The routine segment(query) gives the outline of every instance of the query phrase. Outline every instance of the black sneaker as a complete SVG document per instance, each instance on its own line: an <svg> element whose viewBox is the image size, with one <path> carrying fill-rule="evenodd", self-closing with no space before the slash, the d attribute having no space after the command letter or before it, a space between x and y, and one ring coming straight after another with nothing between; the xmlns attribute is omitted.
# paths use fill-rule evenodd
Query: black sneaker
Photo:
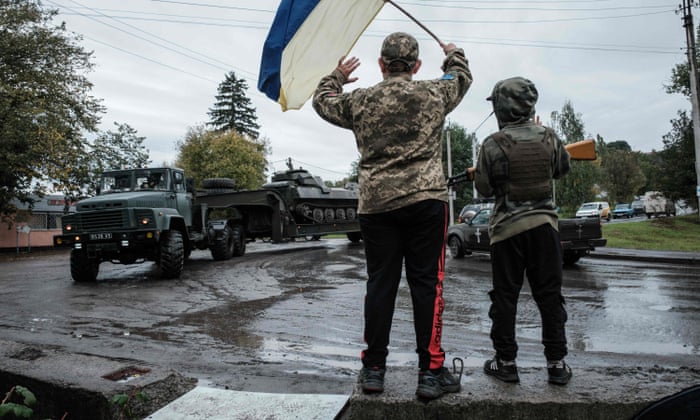
<svg viewBox="0 0 700 420"><path fill-rule="evenodd" d="M515 361L504 361L495 356L494 358L486 361L484 365L484 372L487 374L505 382L514 383L519 382L518 370Z"/></svg>
<svg viewBox="0 0 700 420"><path fill-rule="evenodd" d="M567 365L563 359L556 361L547 361L548 379L549 383L560 385L566 385L570 380L572 376L572 372L571 368Z"/></svg>
<svg viewBox="0 0 700 420"><path fill-rule="evenodd" d="M418 383L416 394L419 398L428 399L434 399L439 397L445 393L454 393L459 392L461 388L460 381L451 374L447 368L443 367L435 370L422 370L419 372Z"/></svg>
<svg viewBox="0 0 700 420"><path fill-rule="evenodd" d="M358 383L360 383L364 393L380 393L384 391L384 378L386 369L377 367L363 367L360 372Z"/></svg>

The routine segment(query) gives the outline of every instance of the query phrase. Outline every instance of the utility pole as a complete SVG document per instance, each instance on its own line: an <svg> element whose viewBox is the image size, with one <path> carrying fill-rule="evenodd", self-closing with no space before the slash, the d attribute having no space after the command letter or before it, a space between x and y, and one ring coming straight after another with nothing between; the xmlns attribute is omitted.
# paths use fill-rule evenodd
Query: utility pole
<svg viewBox="0 0 700 420"><path fill-rule="evenodd" d="M692 7L696 1L692 0L683 0L683 24L686 34L687 50L689 66L689 76L691 92L692 115L695 152L696 186L696 194L698 198L698 213L700 218L700 106L698 103L698 86L697 57L695 47L695 30L692 17Z"/></svg>
<svg viewBox="0 0 700 420"><path fill-rule="evenodd" d="M449 121L448 122L446 133L447 162L448 166L448 177L452 177L452 169L451 146L451 127ZM455 192L451 186L448 189L449 216L449 225L452 225L454 222L454 198Z"/></svg>

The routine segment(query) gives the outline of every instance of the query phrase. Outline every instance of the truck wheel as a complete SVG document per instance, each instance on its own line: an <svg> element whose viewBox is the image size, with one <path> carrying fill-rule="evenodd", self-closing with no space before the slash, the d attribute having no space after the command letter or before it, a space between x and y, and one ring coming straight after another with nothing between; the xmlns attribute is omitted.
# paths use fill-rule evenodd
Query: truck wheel
<svg viewBox="0 0 700 420"><path fill-rule="evenodd" d="M575 264L580 258L580 257L579 253L575 252L564 252L563 257L563 265L569 266Z"/></svg>
<svg viewBox="0 0 700 420"><path fill-rule="evenodd" d="M239 225L234 225L232 229L232 234L233 248L232 252L233 256L244 256L246 248L246 243L245 232L243 227Z"/></svg>
<svg viewBox="0 0 700 420"><path fill-rule="evenodd" d="M160 252L158 264L161 272L161 276L168 279L180 277L184 264L185 256L184 245L182 235L178 230L170 230L163 233L160 243Z"/></svg>
<svg viewBox="0 0 700 420"><path fill-rule="evenodd" d="M70 262L71 275L74 281L81 283L95 282L99 271L99 262L95 259L90 258L83 252L75 249L71 251Z"/></svg>
<svg viewBox="0 0 700 420"><path fill-rule="evenodd" d="M464 248L462 242L458 236L453 235L448 238L448 244L452 258L459 259L464 258L465 254Z"/></svg>
<svg viewBox="0 0 700 420"><path fill-rule="evenodd" d="M348 232L346 235L348 239L349 240L353 243L357 243L362 239L362 235L361 232Z"/></svg>
<svg viewBox="0 0 700 420"><path fill-rule="evenodd" d="M221 233L220 237L215 240L212 244L210 248L211 255L214 260L226 260L231 258L234 254L234 249L235 243L232 228L228 225L226 225Z"/></svg>

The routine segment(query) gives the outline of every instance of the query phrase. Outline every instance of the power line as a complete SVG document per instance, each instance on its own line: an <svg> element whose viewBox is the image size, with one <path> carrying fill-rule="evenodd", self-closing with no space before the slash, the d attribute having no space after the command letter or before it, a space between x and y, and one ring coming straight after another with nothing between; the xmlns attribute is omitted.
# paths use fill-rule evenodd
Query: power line
<svg viewBox="0 0 700 420"><path fill-rule="evenodd" d="M163 3L168 3L184 5L201 7L214 8L226 9L237 10L258 12L269 13L274 13L275 10L256 9L244 7L231 6L227 6L214 4L207 4L188 2L183 1L167 0L151 0L151 1Z"/></svg>
<svg viewBox="0 0 700 420"><path fill-rule="evenodd" d="M422 7L454 9L492 11L555 11L559 12L563 11L570 12L579 12L584 11L586 12L595 11L626 10L633 9L631 10L661 8L668 8L668 4L655 5L651 6L641 6L637 5L633 6L617 6L590 8L558 8L524 6L518 7L496 7L490 6L486 7L468 6L459 6L445 5L446 2L440 2L440 5L436 5L426 4L425 2L419 3L403 1L402 4Z"/></svg>
<svg viewBox="0 0 700 420"><path fill-rule="evenodd" d="M582 17L560 18L542 19L520 20L465 20L443 19L421 19L421 22L426 23L468 24L531 24L554 23L564 22L585 21L605 20L614 19L620 19L646 16L663 14L675 12L675 9L667 9L662 11L632 14L609 16L596 16ZM394 19L382 18L376 20L392 22L401 22L405 19L396 18Z"/></svg>
<svg viewBox="0 0 700 420"><path fill-rule="evenodd" d="M676 54L677 51L662 47L605 44L601 45L591 45L559 42L553 41L521 40L490 38L483 39L471 38L462 38L465 42L478 44L491 45L520 46L542 48L619 52L664 54ZM113 16L100 13L98 16L129 20L139 20L155 22L176 23L183 23L210 26L225 26L237 28L267 29L269 24L261 22L253 22L252 25L246 24L220 24L196 21L178 20L125 16ZM489 23L485 21L430 20L424 22L461 24L476 23ZM246 73L252 78L256 77L253 73L238 68L240 72ZM233 66L210 57L205 57L233 68ZM178 44L174 44L184 49L200 54L192 50ZM92 16L84 13L74 12L76 14L87 17ZM377 19L387 21L399 21L399 19ZM205 19L224 20L219 18L199 18ZM180 15L169 15L165 16L184 17ZM373 35L369 32L369 36L385 36L383 35ZM171 41L158 37L167 42ZM231 22L241 22L235 20ZM143 13L147 15L151 13Z"/></svg>
<svg viewBox="0 0 700 420"><path fill-rule="evenodd" d="M97 11L97 10L85 6L74 0L68 0L74 3L85 9L93 11L102 17L114 20L119 23L133 29L152 37L215 62L218 62L227 67L224 67L205 61L194 56L172 48L139 35L133 33L117 26L110 24L99 19L79 12L69 7L61 5L52 0L47 0L48 2L60 7L70 10L77 14L124 33L155 45L159 47L184 56L193 60L219 69L227 72L232 68L249 74L253 74L241 69L236 69L236 67L205 55L164 38L143 30L135 26L120 21L116 18ZM109 44L102 42L105 46ZM121 47L117 49L124 51ZM139 55L134 53L133 55Z"/></svg>

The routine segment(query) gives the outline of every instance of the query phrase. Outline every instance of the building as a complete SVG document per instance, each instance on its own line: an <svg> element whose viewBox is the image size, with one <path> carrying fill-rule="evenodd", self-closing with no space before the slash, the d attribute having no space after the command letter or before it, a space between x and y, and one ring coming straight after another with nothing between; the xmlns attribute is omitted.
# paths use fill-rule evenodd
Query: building
<svg viewBox="0 0 700 420"><path fill-rule="evenodd" d="M61 233L61 219L66 207L66 203L63 195L47 195L41 198L37 198L31 213L28 205L17 202L13 203L19 208L14 218L15 222L9 227L5 224L0 225L0 249L4 251L13 250L25 252L34 248L46 248L53 247L53 236ZM75 205L69 206L69 212L75 212Z"/></svg>

